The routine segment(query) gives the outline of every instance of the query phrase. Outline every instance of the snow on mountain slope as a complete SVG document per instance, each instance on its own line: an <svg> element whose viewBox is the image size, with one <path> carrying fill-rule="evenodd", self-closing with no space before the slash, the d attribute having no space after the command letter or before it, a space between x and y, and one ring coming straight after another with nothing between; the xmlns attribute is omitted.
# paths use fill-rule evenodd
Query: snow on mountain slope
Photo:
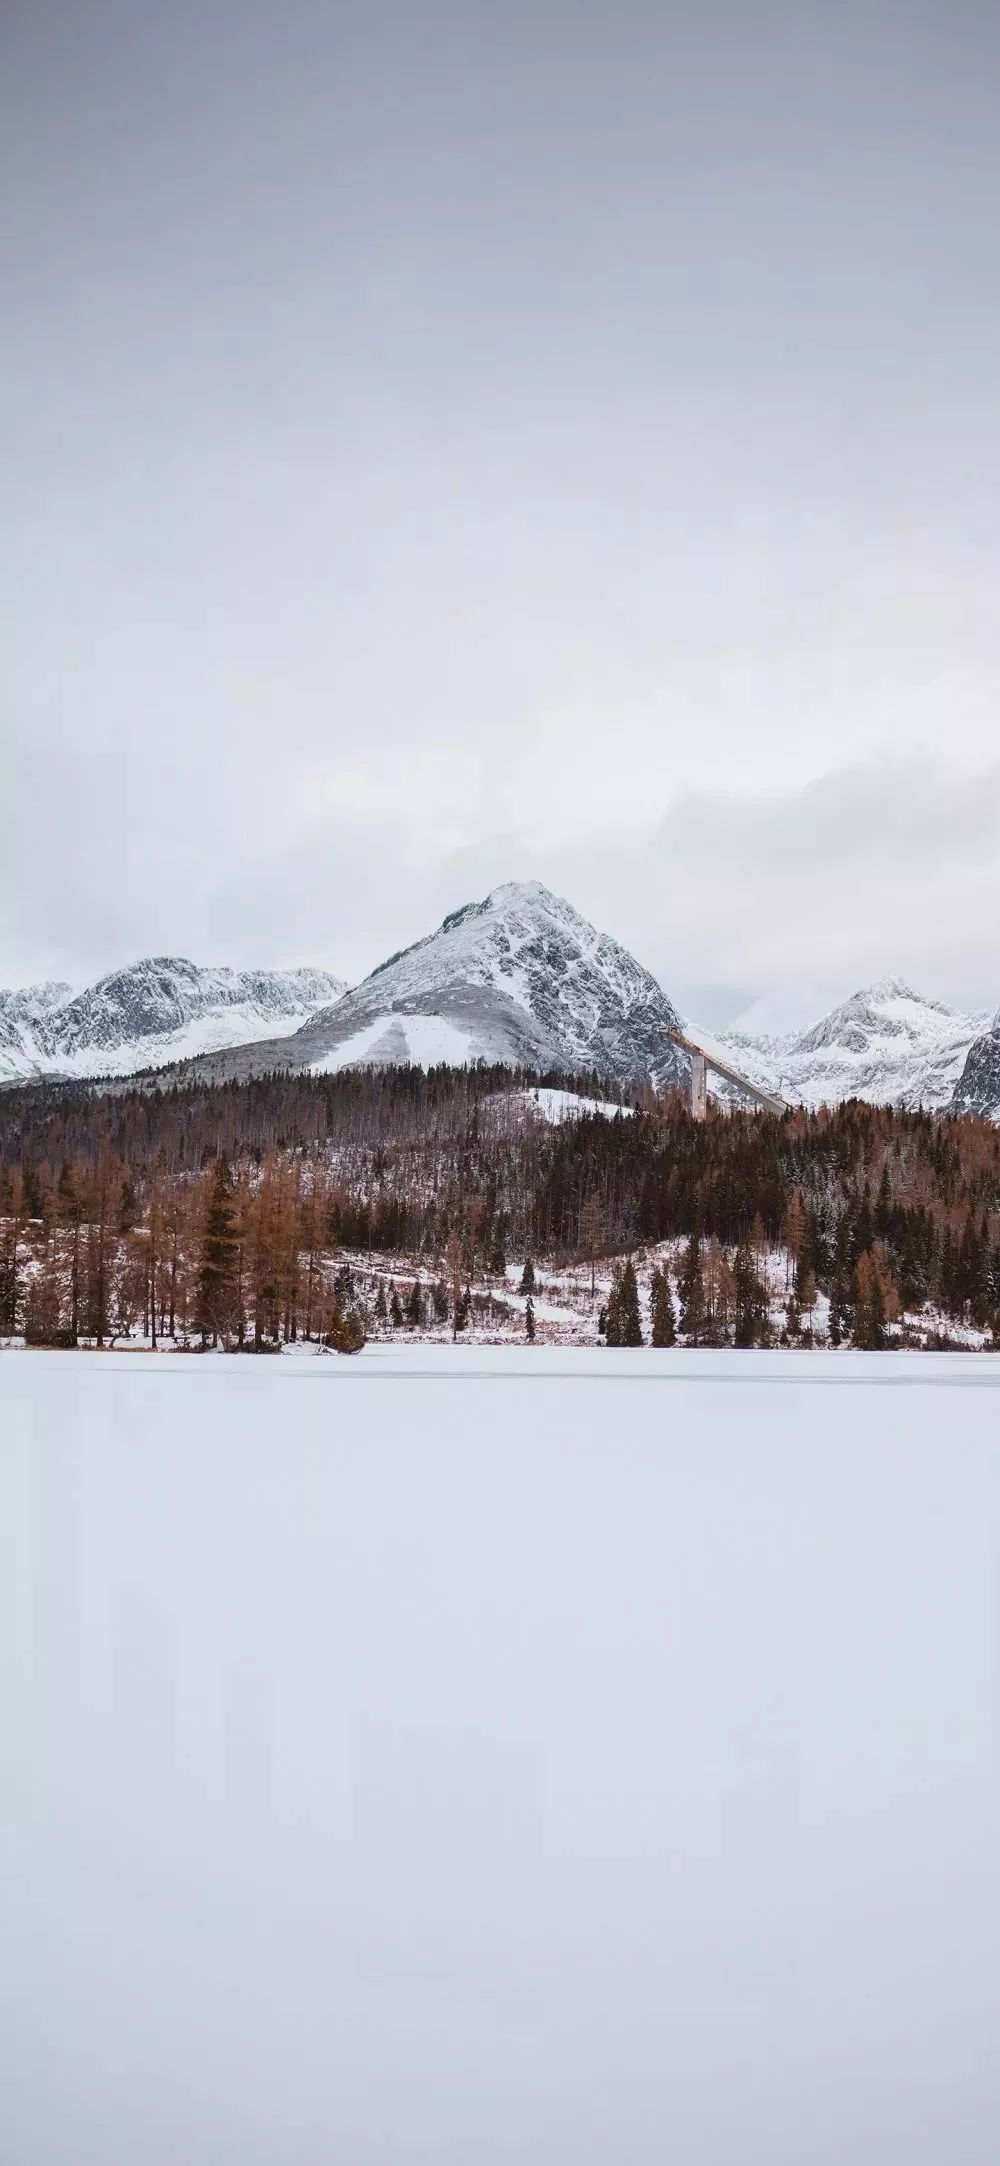
<svg viewBox="0 0 1000 2166"><path fill-rule="evenodd" d="M273 1039L293 1032L319 1007L327 1008L345 989L329 972L306 968L279 971L200 968L182 957L146 958L74 994L68 986L42 987L0 996L0 1081L46 1075L73 1076L125 1075L256 1039Z"/></svg>
<svg viewBox="0 0 1000 2166"><path fill-rule="evenodd" d="M784 1037L755 1037L737 1030L719 1034L734 1062L752 1080L793 1102L812 1107L856 1096L874 1103L941 1108L949 1104L970 1047L983 1020L965 1015L943 1003L923 998L899 979L889 979L863 989L807 1029Z"/></svg>
<svg viewBox="0 0 1000 2166"><path fill-rule="evenodd" d="M36 1070L45 1057L43 1041L46 1023L53 1012L73 997L73 989L67 982L50 982L18 989L0 989L0 1082L17 1079Z"/></svg>
<svg viewBox="0 0 1000 2166"><path fill-rule="evenodd" d="M665 1039L665 1026L677 1025L678 1014L654 978L622 947L538 882L510 883L447 917L439 929L382 964L329 1013L315 1015L283 1048L293 1063L324 1071L353 1060L434 1062L483 1059L529 1065L595 1069L621 1079L685 1073L684 1057Z"/></svg>
<svg viewBox="0 0 1000 2166"><path fill-rule="evenodd" d="M411 1065L429 1068L440 1065L464 1066L470 1058L468 1035L441 1016L416 1013L401 1015L386 1011L341 1040L326 1053L309 1063L312 1074L330 1074L353 1065Z"/></svg>
<svg viewBox="0 0 1000 2166"><path fill-rule="evenodd" d="M964 1065L956 1083L951 1110L1000 1121L1000 1010L988 1026L977 1035L969 1048Z"/></svg>

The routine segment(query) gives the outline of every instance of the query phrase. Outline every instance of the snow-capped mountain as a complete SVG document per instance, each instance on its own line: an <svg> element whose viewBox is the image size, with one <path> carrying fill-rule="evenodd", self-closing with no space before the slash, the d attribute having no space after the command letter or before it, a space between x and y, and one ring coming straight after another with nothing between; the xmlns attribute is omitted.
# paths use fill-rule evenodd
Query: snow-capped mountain
<svg viewBox="0 0 1000 2166"><path fill-rule="evenodd" d="M988 1026L977 1035L970 1046L951 1101L952 1111L966 1113L1000 1121L1000 1010Z"/></svg>
<svg viewBox="0 0 1000 2166"><path fill-rule="evenodd" d="M264 1064L290 1065L323 1074L352 1064L462 1064L480 1059L543 1068L594 1069L621 1080L686 1074L686 1061L665 1036L665 1026L677 1026L678 1014L655 979L626 950L538 882L509 883L448 916L438 930L391 957L331 1009L319 1012L283 1043L254 1046L206 1065L212 1074L248 1073Z"/></svg>
<svg viewBox="0 0 1000 2166"><path fill-rule="evenodd" d="M182 1063L184 1075L214 1080L286 1068L326 1074L347 1066L487 1062L601 1073L620 1082L687 1082L688 1058L666 1035L680 1024L678 1012L656 980L627 950L537 881L505 884L449 915L437 930L390 957L350 992L326 971L205 969L177 957L146 958L78 992L59 982L0 993L0 1083L35 1077L121 1077ZM716 1050L759 1087L809 1108L855 1096L876 1103L982 1112L1000 1120L1000 1017L970 1016L920 995L898 978L866 987L806 1029L779 1037L735 1029L715 1035ZM712 1093L725 1103L735 1095L725 1083L710 1077ZM712 1049L695 1023L692 1034Z"/></svg>
<svg viewBox="0 0 1000 2166"><path fill-rule="evenodd" d="M67 982L48 982L19 989L0 989L0 1082L26 1074L40 1071L45 1061L44 1040L47 1023L53 1012L72 998L73 989Z"/></svg>
<svg viewBox="0 0 1000 2166"><path fill-rule="evenodd" d="M294 1031L319 1007L326 1009L344 992L343 983L327 972L308 968L276 971L200 968L182 957L148 958L112 973L75 995L68 985L48 985L0 994L0 1082L47 1075L67 1077L126 1075L253 1039L273 1039Z"/></svg>
<svg viewBox="0 0 1000 2166"><path fill-rule="evenodd" d="M755 1036L735 1030L720 1035L736 1066L762 1087L776 1091L789 1102L814 1107L857 1097L879 1104L941 1108L949 1104L970 1047L984 1019L967 1016L938 1001L925 999L900 979L888 979L860 990L808 1029L782 1037Z"/></svg>

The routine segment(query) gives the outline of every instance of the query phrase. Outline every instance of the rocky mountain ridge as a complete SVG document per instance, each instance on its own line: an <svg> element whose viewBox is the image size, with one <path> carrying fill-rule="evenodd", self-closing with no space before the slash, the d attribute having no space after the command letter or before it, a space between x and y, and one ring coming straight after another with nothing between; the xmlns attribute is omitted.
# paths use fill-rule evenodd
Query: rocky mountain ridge
<svg viewBox="0 0 1000 2166"><path fill-rule="evenodd" d="M1000 1120L1000 1010L976 1036L970 1047L955 1089L952 1105L954 1111L978 1116L996 1121Z"/></svg>
<svg viewBox="0 0 1000 2166"><path fill-rule="evenodd" d="M751 1080L796 1104L814 1107L856 1096L873 1103L943 1110L951 1104L968 1055L984 1020L920 995L901 979L891 977L854 992L849 999L805 1029L782 1036L760 1036L733 1030L720 1034L720 1042Z"/></svg>
<svg viewBox="0 0 1000 2166"><path fill-rule="evenodd" d="M69 985L49 984L0 994L0 1082L47 1076L72 1077L124 1075L184 1059L218 1047L293 1032L318 1007L327 1006L344 991L343 983L328 972L313 969L263 970L200 967L181 957L144 958L75 993Z"/></svg>
<svg viewBox="0 0 1000 2166"><path fill-rule="evenodd" d="M146 958L79 991L59 982L0 993L0 1083L39 1077L122 1077L170 1065L179 1076L217 1080L289 1067L324 1074L349 1065L499 1063L603 1074L622 1084L686 1082L688 1061L668 1036L682 1018L658 982L626 949L538 881L506 883L448 915L437 929L387 959L350 991L327 971L204 969L181 957ZM889 978L863 988L805 1029L778 1036L737 1029L715 1034L715 1047L758 1086L809 1108L855 1096L877 1103L975 1112L1000 1119L1000 1017L972 1016L921 995L901 979Z"/></svg>

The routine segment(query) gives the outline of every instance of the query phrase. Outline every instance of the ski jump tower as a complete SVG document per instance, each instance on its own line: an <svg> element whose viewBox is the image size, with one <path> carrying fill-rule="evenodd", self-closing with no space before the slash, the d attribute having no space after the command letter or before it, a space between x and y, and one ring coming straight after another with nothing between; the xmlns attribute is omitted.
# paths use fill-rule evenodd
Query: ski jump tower
<svg viewBox="0 0 1000 2166"><path fill-rule="evenodd" d="M688 1054L691 1064L690 1108L693 1119L705 1120L707 1109L707 1076L710 1071L723 1077L756 1104L769 1111L779 1114L789 1110L785 1100L773 1093L766 1092L711 1050L680 1030L667 1027L667 1036Z"/></svg>

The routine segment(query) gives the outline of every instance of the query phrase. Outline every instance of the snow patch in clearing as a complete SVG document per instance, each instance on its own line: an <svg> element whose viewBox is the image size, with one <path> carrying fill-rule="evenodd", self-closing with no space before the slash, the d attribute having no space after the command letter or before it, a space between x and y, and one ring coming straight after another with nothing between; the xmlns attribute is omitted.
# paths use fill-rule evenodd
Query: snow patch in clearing
<svg viewBox="0 0 1000 2166"><path fill-rule="evenodd" d="M636 1108L630 1106L579 1095L567 1090L539 1086L519 1094L523 1103L536 1110L547 1123L556 1125L588 1115L601 1115L612 1120L619 1114L631 1118Z"/></svg>

